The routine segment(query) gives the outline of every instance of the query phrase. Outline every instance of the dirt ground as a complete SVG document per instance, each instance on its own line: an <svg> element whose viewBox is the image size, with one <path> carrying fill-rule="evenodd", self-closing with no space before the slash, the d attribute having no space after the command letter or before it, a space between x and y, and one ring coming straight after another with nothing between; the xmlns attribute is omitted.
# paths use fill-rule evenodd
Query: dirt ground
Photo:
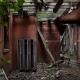
<svg viewBox="0 0 80 80"><path fill-rule="evenodd" d="M9 80L80 80L80 70L79 66L78 66L75 64L66 65L62 64L58 67L57 66L55 67L49 68L47 67L48 65L44 63L39 63L37 66L37 72L19 72L18 70L11 72L8 76Z"/></svg>

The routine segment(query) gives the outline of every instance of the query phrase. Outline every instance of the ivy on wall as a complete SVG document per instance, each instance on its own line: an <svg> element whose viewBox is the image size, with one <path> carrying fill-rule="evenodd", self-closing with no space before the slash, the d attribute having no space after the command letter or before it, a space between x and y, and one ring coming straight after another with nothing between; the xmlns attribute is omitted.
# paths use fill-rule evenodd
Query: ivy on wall
<svg viewBox="0 0 80 80"><path fill-rule="evenodd" d="M14 9L14 11L18 11L22 8L23 4L25 1L23 0L18 0L15 2L14 3L10 0L0 0L0 16L8 15L11 9Z"/></svg>
<svg viewBox="0 0 80 80"><path fill-rule="evenodd" d="M23 6L23 3L26 1L22 0L18 0L15 2L12 1L14 0L0 0L0 15L1 19L0 24L2 24L2 27L8 27L9 19L9 15L11 11L12 8L14 11L18 11L22 10ZM1 53L0 56L0 62L2 62L2 65L0 64L1 67L3 67L3 64L10 64L11 62L11 61L4 58L4 56L1 56Z"/></svg>
<svg viewBox="0 0 80 80"><path fill-rule="evenodd" d="M0 0L0 15L2 18L1 22L2 26L6 27L7 25L8 27L8 16L12 10L15 11L20 11L21 10L22 12L23 4L25 1L26 0L17 0L14 2L13 3L14 0Z"/></svg>

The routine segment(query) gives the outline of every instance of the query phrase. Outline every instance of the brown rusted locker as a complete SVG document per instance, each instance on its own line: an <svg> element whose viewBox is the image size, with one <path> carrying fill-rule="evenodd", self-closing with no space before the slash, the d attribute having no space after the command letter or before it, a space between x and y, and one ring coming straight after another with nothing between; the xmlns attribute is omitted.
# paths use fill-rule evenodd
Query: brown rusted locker
<svg viewBox="0 0 80 80"><path fill-rule="evenodd" d="M48 45L48 47L54 57L56 61L57 60L59 56L59 51L60 51L60 35L58 30L56 26L54 23L51 23L51 27L50 28L47 22L43 22L43 25L42 28L40 28L42 33L45 39L46 43ZM45 48L44 51L42 49L39 49L40 50L40 53L39 54L42 53L42 56L45 56L43 57L45 62L46 61L46 59L48 59L47 62L50 62L48 60L51 60L49 59L48 55L46 55ZM43 46L42 42L40 42L40 46L42 46L44 48L44 46ZM39 41L41 41L39 37ZM48 58L47 58L48 57Z"/></svg>
<svg viewBox="0 0 80 80"><path fill-rule="evenodd" d="M77 25L77 30L76 35L77 33L76 37L77 35L76 39L77 37L76 42L76 51L77 59L77 63L80 64L80 26L79 28L80 25Z"/></svg>
<svg viewBox="0 0 80 80"><path fill-rule="evenodd" d="M27 17L29 18L25 17L25 20L23 17L19 15L14 15L13 18L13 27L12 31L13 29L12 34L13 34L12 37L13 38L12 43L12 58L13 68L14 70L17 66L16 67L17 61L17 40L22 39L26 38L24 39L29 38L30 38L34 40L38 39L37 38L37 34L36 25L36 17L35 16L31 16ZM24 23L24 19L25 21L25 25Z"/></svg>
<svg viewBox="0 0 80 80"><path fill-rule="evenodd" d="M37 44L36 46L36 41L32 39L28 38L22 39L24 38L17 40L17 63L18 67L17 68L21 71L36 71L36 61L37 61L36 57L37 47L36 49Z"/></svg>
<svg viewBox="0 0 80 80"><path fill-rule="evenodd" d="M6 35L7 33L8 40L8 42L9 40L8 45L5 39L5 27L1 25L0 26L0 54L2 55L2 59L3 58L6 60L10 60L11 62L11 53L12 55L11 51L12 52L11 45L11 41L12 41L11 37L12 35L11 34L12 30L11 32L12 24L12 14L9 14L9 19L8 17L9 24L7 28ZM6 71L10 71L11 69L11 63L9 64L5 64L2 62L1 66L3 63L3 66ZM4 43L6 42L6 44ZM4 46L6 45L6 47ZM0 21L1 21L1 20L0 19Z"/></svg>

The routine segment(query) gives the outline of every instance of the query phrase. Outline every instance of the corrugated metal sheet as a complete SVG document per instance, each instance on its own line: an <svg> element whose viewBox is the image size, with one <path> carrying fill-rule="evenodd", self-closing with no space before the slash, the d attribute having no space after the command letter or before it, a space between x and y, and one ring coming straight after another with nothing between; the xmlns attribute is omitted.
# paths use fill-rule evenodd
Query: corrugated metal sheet
<svg viewBox="0 0 80 80"><path fill-rule="evenodd" d="M37 51L36 46L36 42L34 40L27 38L29 39L19 39L17 42L17 47L18 45L17 49L18 47L17 56L18 64L17 62L18 66L18 69L26 71L30 71L31 70L36 69L36 64L37 60L36 53Z"/></svg>

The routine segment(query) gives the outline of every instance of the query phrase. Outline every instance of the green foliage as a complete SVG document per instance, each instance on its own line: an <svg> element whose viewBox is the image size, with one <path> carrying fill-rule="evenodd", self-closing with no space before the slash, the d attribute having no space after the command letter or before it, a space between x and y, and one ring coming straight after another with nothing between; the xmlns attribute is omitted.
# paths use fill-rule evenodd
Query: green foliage
<svg viewBox="0 0 80 80"><path fill-rule="evenodd" d="M23 2L24 4L25 0L17 0L17 1L13 3L14 2L10 2L10 0L0 0L0 16L2 16L2 18L1 23L3 27L7 27L8 25L8 16L11 11L11 9L14 11L20 11L21 10L22 12Z"/></svg>
<svg viewBox="0 0 80 80"><path fill-rule="evenodd" d="M0 0L0 16L2 17L1 20L2 18L1 23L3 27L7 27L8 25L9 20L8 22L8 16L12 8L14 11L18 11L22 10L23 4L25 1L26 0L18 0L14 3L11 3L10 0ZM5 58L0 56L0 61L4 64L10 64L12 62L9 60L5 59ZM0 64L0 66L1 66L1 65Z"/></svg>
<svg viewBox="0 0 80 80"><path fill-rule="evenodd" d="M58 15L50 11L40 11L42 12L38 12L37 15L38 21L45 21L53 18L57 16Z"/></svg>
<svg viewBox="0 0 80 80"><path fill-rule="evenodd" d="M22 7L24 2L26 1L22 0L16 0L18 1L14 3L10 3L10 0L0 0L0 15L2 16L7 15L10 11L10 9L14 9L15 11L19 11Z"/></svg>
<svg viewBox="0 0 80 80"><path fill-rule="evenodd" d="M13 8L15 11L19 11L23 6L23 3L26 1L22 0L17 0L17 1L14 5L13 3Z"/></svg>
<svg viewBox="0 0 80 80"><path fill-rule="evenodd" d="M5 64L10 64L11 62L11 61L6 59L2 57L3 58L0 58L1 61Z"/></svg>
<svg viewBox="0 0 80 80"><path fill-rule="evenodd" d="M0 15L6 15L6 12L8 12L9 3L8 5L9 0L0 0Z"/></svg>
<svg viewBox="0 0 80 80"><path fill-rule="evenodd" d="M0 62L3 64L0 64L0 68L4 66L6 64L11 64L11 60L5 59L4 57L0 56Z"/></svg>

